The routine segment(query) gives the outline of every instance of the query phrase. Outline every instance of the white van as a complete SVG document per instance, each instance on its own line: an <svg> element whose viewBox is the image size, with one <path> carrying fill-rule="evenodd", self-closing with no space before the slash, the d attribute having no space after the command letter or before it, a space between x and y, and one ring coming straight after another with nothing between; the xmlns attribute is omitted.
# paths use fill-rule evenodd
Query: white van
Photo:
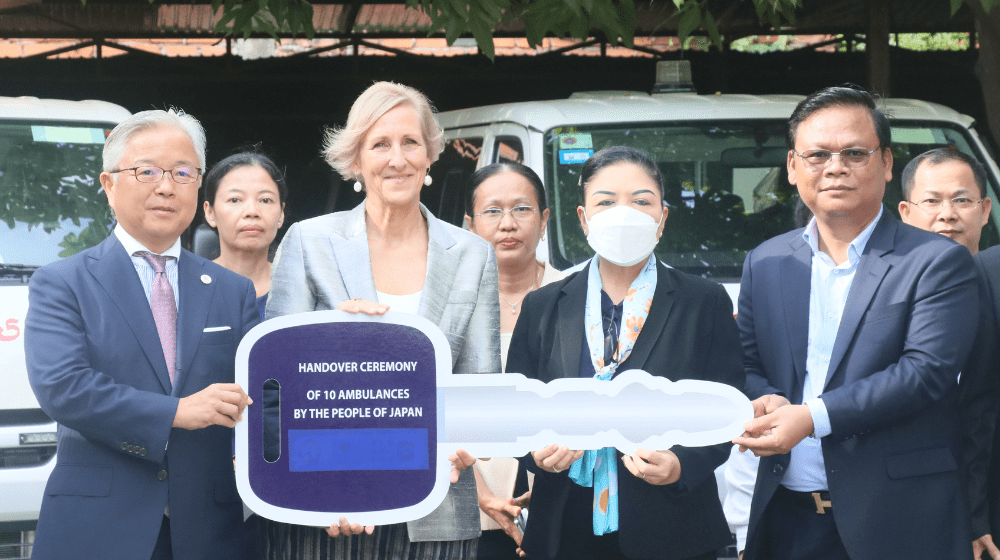
<svg viewBox="0 0 1000 560"><path fill-rule="evenodd" d="M539 257L564 270L593 256L579 225L576 209L581 198L577 181L583 163L593 152L607 146L626 145L644 150L656 159L664 177L666 199L671 213L655 254L670 266L723 283L735 302L745 254L766 239L794 228L797 191L787 182L785 137L788 118L802 95L698 95L690 92L652 93L611 91L576 93L568 99L505 104L440 113L438 119L445 131L446 147L439 161L430 169L437 189L426 189L422 199L434 214L452 223L460 224L467 177L479 167L498 161L520 161L535 170L544 181L551 212L547 241L539 247ZM885 194L886 207L895 214L901 196L899 180L903 168L911 158L934 147L952 146L983 161L989 176L989 196L997 200L1000 172L972 126L973 119L941 105L915 100L886 98L883 109L891 116L895 175ZM982 236L983 248L999 243L996 222L1000 205L994 205L993 215Z"/></svg>
<svg viewBox="0 0 1000 560"><path fill-rule="evenodd" d="M72 101L0 97L0 558L28 558L46 481L55 463L56 424L40 409L27 380L23 341L23 327L28 304L28 282L34 269L99 243L110 234L111 215L99 181L103 145L112 128L131 113L119 106L101 101Z"/></svg>
<svg viewBox="0 0 1000 560"><path fill-rule="evenodd" d="M445 132L445 151L431 169L434 188L425 188L420 198L436 216L461 226L468 178L476 170L493 162L516 161L531 167L543 180L551 213L547 237L539 246L538 257L562 269L574 267L594 255L581 230L575 207L582 203L578 180L585 159L603 147L621 145L642 149L656 159L664 179L664 196L671 209L664 234L656 248L657 257L670 266L723 283L732 298L735 315L743 262L748 252L767 239L796 227L798 193L787 181L785 140L788 118L803 95L696 95L689 83L658 83L653 93L622 91L580 92L567 99L504 104L439 113L438 120ZM973 119L942 105L911 99L884 99L881 107L892 119L893 180L886 188L885 205L897 218L901 196L900 179L903 168L914 157L930 149L951 146L980 160L988 173L988 195L995 200L1000 192L1000 171L973 127ZM990 223L982 230L981 249L1000 243L997 227L1000 205L994 204ZM683 76L686 71L661 62L657 76ZM720 469L716 471L722 499L725 491ZM719 558L737 558L734 546Z"/></svg>

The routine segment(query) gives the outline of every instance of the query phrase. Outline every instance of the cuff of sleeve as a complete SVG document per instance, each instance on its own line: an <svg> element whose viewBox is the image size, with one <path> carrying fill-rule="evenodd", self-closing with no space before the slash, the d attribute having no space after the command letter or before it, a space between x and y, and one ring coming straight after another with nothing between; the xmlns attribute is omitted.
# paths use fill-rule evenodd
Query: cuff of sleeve
<svg viewBox="0 0 1000 560"><path fill-rule="evenodd" d="M826 437L832 433L832 429L828 412L824 402L821 398L814 398L803 403L809 408L814 427L814 434L816 438Z"/></svg>
<svg viewBox="0 0 1000 560"><path fill-rule="evenodd" d="M738 527L735 533L737 544L737 549L738 553L744 551L746 546L748 528L747 524L742 526Z"/></svg>

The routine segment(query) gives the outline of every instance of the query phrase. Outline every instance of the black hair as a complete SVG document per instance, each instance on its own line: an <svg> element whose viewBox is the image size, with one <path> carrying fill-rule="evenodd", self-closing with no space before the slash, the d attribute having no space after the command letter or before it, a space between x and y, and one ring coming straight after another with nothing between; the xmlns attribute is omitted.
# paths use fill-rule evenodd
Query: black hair
<svg viewBox="0 0 1000 560"><path fill-rule="evenodd" d="M986 172L982 164L975 158L953 147L947 147L933 149L916 156L904 168L901 178L901 184L903 199L909 201L914 184L916 172L922 162L927 162L931 167L950 161L963 162L970 167L981 197L985 198L987 194L986 183Z"/></svg>
<svg viewBox="0 0 1000 560"><path fill-rule="evenodd" d="M601 149L586 161L581 171L579 181L581 204L585 205L585 188L595 174L607 167L622 163L630 163L641 167L649 176L657 186L661 200L664 193L663 180L660 170L653 158L647 153L632 147L622 146L614 146Z"/></svg>
<svg viewBox="0 0 1000 560"><path fill-rule="evenodd" d="M522 176L532 185L537 201L539 214L547 210L547 202L545 190L542 181L535 171L521 163L513 162L501 162L487 165L473 173L469 178L466 190L466 215L474 217L475 198L479 186L489 178L504 172L513 172Z"/></svg>
<svg viewBox="0 0 1000 560"><path fill-rule="evenodd" d="M879 141L879 148L883 151L891 146L891 129L888 116L877 107L877 98L863 88L854 84L847 83L840 86L828 87L813 93L798 103L789 119L786 141L789 149L794 151L797 130L801 123L817 111L835 106L860 107L867 109L872 119L876 134Z"/></svg>
<svg viewBox="0 0 1000 560"><path fill-rule="evenodd" d="M266 171L278 187L279 203L284 204L288 194L288 189L284 172L272 159L260 151L252 150L235 153L227 157L215 164L204 177L205 198L210 206L214 206L215 199L220 182L229 172L242 167L261 167Z"/></svg>

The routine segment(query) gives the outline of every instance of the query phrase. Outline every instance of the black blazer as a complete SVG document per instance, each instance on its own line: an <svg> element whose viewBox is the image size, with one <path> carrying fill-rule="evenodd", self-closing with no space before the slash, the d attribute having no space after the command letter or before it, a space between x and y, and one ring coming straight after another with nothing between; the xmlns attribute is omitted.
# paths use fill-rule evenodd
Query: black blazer
<svg viewBox="0 0 1000 560"><path fill-rule="evenodd" d="M616 371L639 369L673 380L698 379L720 382L742 389L745 379L742 364L743 352L733 314L733 303L722 286L657 264L658 277L650 312L629 358ZM632 475L624 466L618 453L619 509L619 538L621 553L630 558L682 559L712 551L729 544L731 537L719 500L714 470L727 459L731 446L728 442L709 447L696 448L674 447L682 468L680 481L668 486L653 486ZM527 295L513 333L506 370L544 381L578 375L584 338L584 319L589 265L581 271ZM538 469L529 455L523 461L536 475L531 503L531 515L521 548L534 560L549 560L559 555L560 539L573 537L562 533L563 516L592 516L592 511L564 511L571 484L566 472L554 474Z"/></svg>
<svg viewBox="0 0 1000 560"><path fill-rule="evenodd" d="M962 416L964 423L964 452L968 473L969 496L971 507L972 539L990 533L996 543L1000 532L1000 444L996 438L1000 437L1000 430L996 430L997 418L997 400L1000 382L1000 325L996 322L1000 316L1000 248L991 248L976 255L975 260L980 282L980 313L979 332L967 365L963 371L960 384Z"/></svg>

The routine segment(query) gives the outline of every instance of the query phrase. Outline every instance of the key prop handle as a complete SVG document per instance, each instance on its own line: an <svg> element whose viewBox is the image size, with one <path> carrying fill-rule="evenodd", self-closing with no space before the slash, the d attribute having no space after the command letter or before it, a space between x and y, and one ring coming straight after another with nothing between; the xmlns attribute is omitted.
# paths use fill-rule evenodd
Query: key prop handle
<svg viewBox="0 0 1000 560"><path fill-rule="evenodd" d="M236 380L254 400L236 429L236 476L239 493L249 508L266 518L294 524L328 526L342 516L360 524L388 524L423 518L443 502L449 486L449 455L460 447L479 457L517 457L555 442L580 450L613 446L628 454L637 448L666 449L673 445L700 446L725 442L743 433L742 424L753 416L752 406L740 391L724 384L690 380L674 382L637 370L619 373L611 382L582 378L558 379L547 384L518 374L452 375L450 344L437 326L422 317L391 311L380 317L334 311L317 311L270 319L251 330L242 341L236 355Z"/></svg>

